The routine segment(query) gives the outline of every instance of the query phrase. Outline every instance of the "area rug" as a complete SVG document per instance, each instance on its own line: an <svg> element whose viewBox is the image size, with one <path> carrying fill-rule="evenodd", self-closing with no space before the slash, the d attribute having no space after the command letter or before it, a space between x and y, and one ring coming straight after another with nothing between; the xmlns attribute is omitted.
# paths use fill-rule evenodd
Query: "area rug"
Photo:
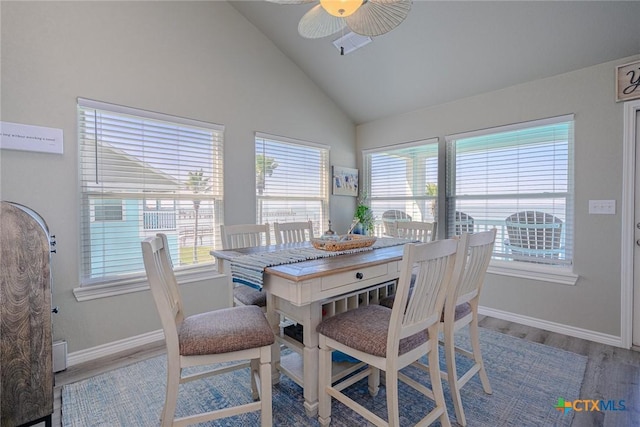
<svg viewBox="0 0 640 427"><path fill-rule="evenodd" d="M472 427L519 426L570 426L573 410L566 414L554 408L560 398L570 401L578 398L587 360L585 356L516 338L481 328L480 333L483 356L493 390L493 395L485 395L477 375L461 391L468 425ZM166 357L162 355L62 387L62 426L69 427L107 426L137 427L158 426L164 400L166 377ZM251 398L248 370L239 370L232 373L182 385L176 414L184 415L229 405L249 402ZM303 407L302 389L283 375L281 381L273 387L273 426L319 426L317 419L306 417ZM433 407L429 400L400 382L401 426L413 425ZM386 420L386 396L384 386L375 398L368 395L366 379L348 388L350 396ZM332 426L366 426L367 422L334 399L332 409ZM199 425L206 426L256 426L260 425L258 412ZM447 383L442 381L451 422L455 423L455 414ZM428 376L411 367L404 372L429 384ZM468 339L466 333L457 335L458 344L468 347ZM469 362L462 356L457 361L459 370L468 368ZM441 350L440 359L444 370L444 356Z"/></svg>

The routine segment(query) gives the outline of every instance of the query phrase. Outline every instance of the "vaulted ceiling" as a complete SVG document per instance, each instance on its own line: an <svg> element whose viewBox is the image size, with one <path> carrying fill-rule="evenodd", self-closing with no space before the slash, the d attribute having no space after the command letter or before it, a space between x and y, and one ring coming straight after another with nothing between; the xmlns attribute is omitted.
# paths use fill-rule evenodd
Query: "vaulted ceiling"
<svg viewBox="0 0 640 427"><path fill-rule="evenodd" d="M357 124L531 81L640 53L640 1L433 1L415 0L406 20L389 33L374 38L370 44L342 57L332 43L341 33L321 39L304 39L298 33L297 26L301 17L317 3L298 5L279 5L262 0L248 1L229 2L295 63Z"/></svg>

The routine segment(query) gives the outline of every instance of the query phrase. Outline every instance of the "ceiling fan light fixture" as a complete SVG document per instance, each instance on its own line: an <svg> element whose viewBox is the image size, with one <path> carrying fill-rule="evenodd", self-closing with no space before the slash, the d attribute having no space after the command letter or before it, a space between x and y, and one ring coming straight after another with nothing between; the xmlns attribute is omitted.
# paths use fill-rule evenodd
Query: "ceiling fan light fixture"
<svg viewBox="0 0 640 427"><path fill-rule="evenodd" d="M320 3L326 12L334 16L343 18L351 15L358 10L359 7L363 4L363 0L320 0Z"/></svg>

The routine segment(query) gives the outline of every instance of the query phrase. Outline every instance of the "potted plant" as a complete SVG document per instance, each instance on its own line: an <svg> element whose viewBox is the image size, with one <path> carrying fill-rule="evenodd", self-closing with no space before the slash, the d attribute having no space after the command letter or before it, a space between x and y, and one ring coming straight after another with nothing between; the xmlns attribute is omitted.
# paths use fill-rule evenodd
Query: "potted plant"
<svg viewBox="0 0 640 427"><path fill-rule="evenodd" d="M374 217L371 208L366 204L365 204L364 200L360 200L358 204L354 215L354 219L358 219L358 224L354 229L354 233L359 234L368 235L372 235L374 230Z"/></svg>

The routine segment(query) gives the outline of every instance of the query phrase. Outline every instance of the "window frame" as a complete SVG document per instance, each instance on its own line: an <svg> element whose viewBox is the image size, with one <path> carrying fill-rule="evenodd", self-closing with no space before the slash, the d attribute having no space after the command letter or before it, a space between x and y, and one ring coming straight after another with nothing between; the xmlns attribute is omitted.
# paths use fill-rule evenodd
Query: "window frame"
<svg viewBox="0 0 640 427"><path fill-rule="evenodd" d="M560 116L495 127L474 131L445 136L446 153L445 166L446 187L445 204L447 227L447 237L451 236L453 216L452 201L451 189L454 185L455 179L455 159L450 158L451 153L450 145L461 139L498 134L506 132L523 130L548 125L570 122L571 124L568 146L567 189L565 193L539 193L540 196L557 197L561 194L565 194L565 219L564 228L571 228L562 232L570 235L568 245L565 251L571 257L565 262L540 264L513 259L503 259L493 258L488 269L489 273L569 285L575 285L578 277L573 271L573 250L575 231L574 217L575 213L575 178L574 167L575 135L575 122L573 114ZM518 198L518 195L527 193L518 193L510 197ZM529 210L524 206L518 211Z"/></svg>
<svg viewBox="0 0 640 427"><path fill-rule="evenodd" d="M444 237L448 231L449 222L448 201L446 192L448 171L447 146L450 140L479 135L521 129L528 126L532 127L548 123L556 123L564 121L573 121L573 139L569 146L570 157L568 174L571 210L571 227L576 228L573 219L575 215L575 181L574 166L575 136L575 122L573 113L561 116L496 127L475 131L449 135L443 139L431 138L403 144L394 144L368 149L362 151L363 167L362 177L363 181L362 189L369 192L371 183L371 172L367 156L372 153L392 150L406 145L438 141L438 194L434 197L437 201L438 232L439 238ZM573 265L557 266L492 259L488 271L492 274L547 282L565 285L575 285L579 277L573 271Z"/></svg>
<svg viewBox="0 0 640 427"><path fill-rule="evenodd" d="M431 202L436 206L436 210L434 220L437 220L439 213L439 191L434 195L430 195L407 197L380 197L372 193L372 171L371 156L377 153L384 153L405 150L425 146L434 146L436 167L435 174L436 178L437 188L442 188L439 184L441 177L440 171L441 163L439 157L440 157L439 138L434 137L424 139L385 146L376 148L368 149L362 151L363 166L363 186L362 184L363 193L358 198L371 208L371 202L398 201L402 200L419 204ZM375 235L380 236L384 234L382 219L375 217ZM412 216L412 220L420 220ZM425 152L429 149L425 147ZM428 184L426 180L424 184Z"/></svg>
<svg viewBox="0 0 640 427"><path fill-rule="evenodd" d="M97 110L118 115L132 116L134 120L139 119L141 124L146 120L170 123L174 125L192 127L213 132L211 166L214 171L215 188L212 195L199 195L203 200L210 200L220 214L217 223L222 223L224 206L224 173L223 169L224 141L224 126L170 115L93 100L77 98L78 156L79 174L78 178L79 210L86 221L95 222L95 203L92 199L93 189L83 190L83 142L81 118L85 110ZM96 278L85 277L84 268L78 268L80 286L72 290L78 301L83 301L141 291L149 289L144 268L140 271L119 274L115 276ZM220 276L214 267L215 260L176 268L175 273L181 284L196 282ZM138 200L139 233L145 225L143 219L147 200L156 200L156 205L162 200L172 200L176 207L176 215L178 215L177 204L186 197L177 193L171 193L172 197L166 197L167 192L141 192L131 200ZM91 238L84 220L80 222L78 241L80 255L80 267L85 262L83 253L84 247L83 239ZM121 199L122 204L123 220L127 213L126 194L112 197ZM109 191L102 190L103 197L109 200ZM131 182L123 185L136 185ZM139 189L146 187L135 187ZM215 235L213 241L215 246Z"/></svg>
<svg viewBox="0 0 640 427"><path fill-rule="evenodd" d="M279 136L262 132L255 132L254 141L254 164L256 164L256 157L258 154L258 148L259 140L285 145L307 149L317 150L321 158L320 163L320 168L317 172L322 175L319 186L319 190L320 194L312 197L302 196L285 197L275 196L264 196L259 193L259 177L256 170L256 223L259 224L278 222L287 222L294 221L298 222L311 220L313 224L315 236L320 236L327 225L329 219L330 187L330 146L323 144L287 137ZM288 219L285 221L265 221L261 216L262 208L261 210L262 201L269 201L267 200L284 202L293 201L320 202L320 220L314 220L310 218L302 218ZM273 235L271 241L276 241Z"/></svg>

